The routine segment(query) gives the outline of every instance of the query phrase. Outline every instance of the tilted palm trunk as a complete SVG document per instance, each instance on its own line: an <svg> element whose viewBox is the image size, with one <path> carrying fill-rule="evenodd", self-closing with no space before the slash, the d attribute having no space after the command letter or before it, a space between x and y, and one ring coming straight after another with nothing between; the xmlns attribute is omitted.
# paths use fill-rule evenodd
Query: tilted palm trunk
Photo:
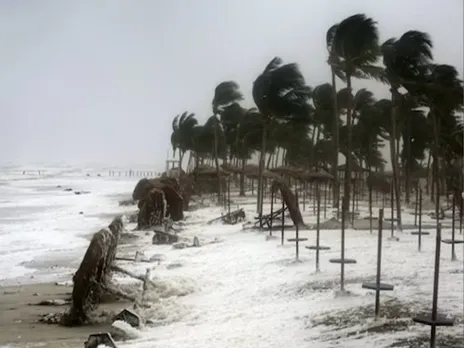
<svg viewBox="0 0 464 348"><path fill-rule="evenodd" d="M432 119L433 131L434 135L433 154L433 170L434 176L433 180L435 189L435 217L438 225L438 221L440 214L440 177L438 174L440 166L439 163L439 153L440 133L439 120L437 116L432 109L431 115ZM455 218L453 215L453 219Z"/></svg>
<svg viewBox="0 0 464 348"><path fill-rule="evenodd" d="M245 172L246 160L244 159L241 160L242 163L240 175L240 191L239 195L241 196L245 196Z"/></svg>
<svg viewBox="0 0 464 348"><path fill-rule="evenodd" d="M263 208L263 184L264 164L266 144L266 127L266 123L264 123L263 126L262 140L260 157L259 164L259 171L258 190L257 211L259 216L263 215L262 214Z"/></svg>
<svg viewBox="0 0 464 348"><path fill-rule="evenodd" d="M336 86L336 78L333 66L331 69L332 75L333 100L334 117L333 128L333 145L334 155L332 161L332 174L334 178L333 185L333 206L338 208L339 204L339 190L338 165L339 141L339 123L337 95Z"/></svg>
<svg viewBox="0 0 464 348"><path fill-rule="evenodd" d="M411 180L410 176L411 162L411 140L410 136L411 128L411 117L408 117L407 123L406 128L407 126L406 139L404 139L404 143L406 154L406 164L407 165L403 166L405 174L405 178L406 204L410 204L410 194Z"/></svg>
<svg viewBox="0 0 464 348"><path fill-rule="evenodd" d="M217 186L218 191L217 193L218 203L219 203L221 199L221 181L219 164L218 153L218 125L217 120L216 118L214 125L214 158L217 175L217 177L218 183L217 181L218 187Z"/></svg>
<svg viewBox="0 0 464 348"><path fill-rule="evenodd" d="M392 166L394 191L395 197L396 209L396 213L398 221L397 225L400 230L402 229L401 208L401 194L399 184L399 175L397 154L396 147L396 142L397 132L396 128L397 108L397 102L396 91L392 91L392 96L391 122L392 135L391 133L390 137L390 149Z"/></svg>
<svg viewBox="0 0 464 348"><path fill-rule="evenodd" d="M351 171L352 137L352 108L353 106L351 101L347 111L347 153L345 169L344 188L344 199L342 203L342 211L344 215L349 212L351 184ZM347 75L347 87L351 94L351 76Z"/></svg>

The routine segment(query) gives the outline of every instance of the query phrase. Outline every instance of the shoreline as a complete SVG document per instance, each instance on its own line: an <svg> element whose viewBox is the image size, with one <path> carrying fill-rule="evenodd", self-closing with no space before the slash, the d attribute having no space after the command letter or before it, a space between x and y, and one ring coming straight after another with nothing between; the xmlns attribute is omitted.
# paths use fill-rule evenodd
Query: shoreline
<svg viewBox="0 0 464 348"><path fill-rule="evenodd" d="M69 308L69 304L59 305L36 305L42 301L59 300L66 301L71 296L72 286L62 285L56 285L56 283L37 283L12 286L4 286L0 287L0 331L0 347L30 347L67 348L82 347L90 334L100 332L106 332L110 330L112 324L95 324L78 327L67 327L39 322L40 318L45 314L62 312ZM116 314L129 303L122 301L113 301L106 303L102 303L99 307L98 312L112 313Z"/></svg>

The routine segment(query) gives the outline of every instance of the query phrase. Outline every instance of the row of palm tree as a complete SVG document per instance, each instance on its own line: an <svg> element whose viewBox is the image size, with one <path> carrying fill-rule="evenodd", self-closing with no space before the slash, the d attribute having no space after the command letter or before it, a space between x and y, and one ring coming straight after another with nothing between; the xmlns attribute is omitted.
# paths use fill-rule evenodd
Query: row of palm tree
<svg viewBox="0 0 464 348"><path fill-rule="evenodd" d="M463 106L463 85L454 66L433 63L432 41L428 34L415 30L408 31L398 38L392 38L380 44L377 23L363 14L355 14L329 28L326 37L328 56L327 62L331 71L331 82L310 88L296 63L284 64L279 57L272 59L253 83L252 95L256 108L247 109L239 104L243 97L236 81L226 81L216 87L212 102L212 116L201 126L193 113L186 112L174 118L171 142L174 150L179 150L180 160L188 150L197 165L209 158L213 160L219 176L220 161L225 165L231 163L244 165L255 153L259 153L258 213L262 213L262 188L266 154L268 158L267 166L276 165L279 157L283 164L296 166L311 170L330 169L334 177L334 206L339 207L340 189L338 167L339 152L346 158L344 178L352 177L353 162L370 170L382 170L385 163L380 151L385 141L389 143L397 217L401 226L400 176L406 176L406 200L409 200L411 174L419 168L426 157L433 158L433 176L438 179L440 170L462 159L462 126L457 117ZM353 79L373 79L390 86L391 98L376 100L372 92L362 88L355 92L352 87ZM342 210L348 212L352 180L344 180ZM435 192L440 192L439 180L436 180ZM336 86L339 81L346 85L342 88ZM438 210L440 194L436 194ZM219 185L218 196L222 192Z"/></svg>

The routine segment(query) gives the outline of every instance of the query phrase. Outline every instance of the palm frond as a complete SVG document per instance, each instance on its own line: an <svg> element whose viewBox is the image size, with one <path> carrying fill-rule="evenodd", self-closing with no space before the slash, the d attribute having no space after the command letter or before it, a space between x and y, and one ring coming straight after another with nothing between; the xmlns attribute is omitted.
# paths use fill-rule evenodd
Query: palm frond
<svg viewBox="0 0 464 348"><path fill-rule="evenodd" d="M347 18L340 22L333 37L333 50L336 55L352 66L345 67L351 70L354 70L353 66L371 64L377 62L379 36L378 34L377 23L372 19L363 14L357 14Z"/></svg>
<svg viewBox="0 0 464 348"><path fill-rule="evenodd" d="M239 89L239 85L234 81L226 81L219 84L215 89L214 95L212 103L213 113L218 114L221 108L229 105L243 99L243 96Z"/></svg>

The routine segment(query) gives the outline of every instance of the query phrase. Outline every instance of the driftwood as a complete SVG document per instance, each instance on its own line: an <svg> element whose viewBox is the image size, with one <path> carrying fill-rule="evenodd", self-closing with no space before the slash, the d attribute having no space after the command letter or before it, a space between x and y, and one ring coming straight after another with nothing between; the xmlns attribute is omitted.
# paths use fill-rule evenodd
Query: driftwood
<svg viewBox="0 0 464 348"><path fill-rule="evenodd" d="M178 242L178 237L177 235L162 231L155 231L155 233L152 240L152 243L157 245L166 244L170 244Z"/></svg>
<svg viewBox="0 0 464 348"><path fill-rule="evenodd" d="M101 297L109 283L109 274L110 268L115 256L119 236L124 227L121 218L117 217L113 221L108 228L101 230L94 234L89 246L79 267L73 278L72 304L69 312L63 318L63 324L67 326L75 326L84 324L87 321L89 312L96 308L100 301Z"/></svg>
<svg viewBox="0 0 464 348"><path fill-rule="evenodd" d="M272 219L273 221L281 219L280 218L283 211L284 212L288 209L286 205L285 207L273 212L271 215L271 213L264 215L260 217L255 217L256 221L254 223L254 227L256 227L259 225L265 225L269 228L271 227L270 223Z"/></svg>
<svg viewBox="0 0 464 348"><path fill-rule="evenodd" d="M213 219L207 222L207 224L211 224L220 220L228 224L234 224L240 221L243 221L246 217L245 213L243 209L244 208L241 208L221 216Z"/></svg>
<svg viewBox="0 0 464 348"><path fill-rule="evenodd" d="M284 181L280 179L275 179L272 183L272 190L279 190L284 201L289 210L290 216L294 224L298 226L303 226L304 222L302 217L296 197Z"/></svg>

